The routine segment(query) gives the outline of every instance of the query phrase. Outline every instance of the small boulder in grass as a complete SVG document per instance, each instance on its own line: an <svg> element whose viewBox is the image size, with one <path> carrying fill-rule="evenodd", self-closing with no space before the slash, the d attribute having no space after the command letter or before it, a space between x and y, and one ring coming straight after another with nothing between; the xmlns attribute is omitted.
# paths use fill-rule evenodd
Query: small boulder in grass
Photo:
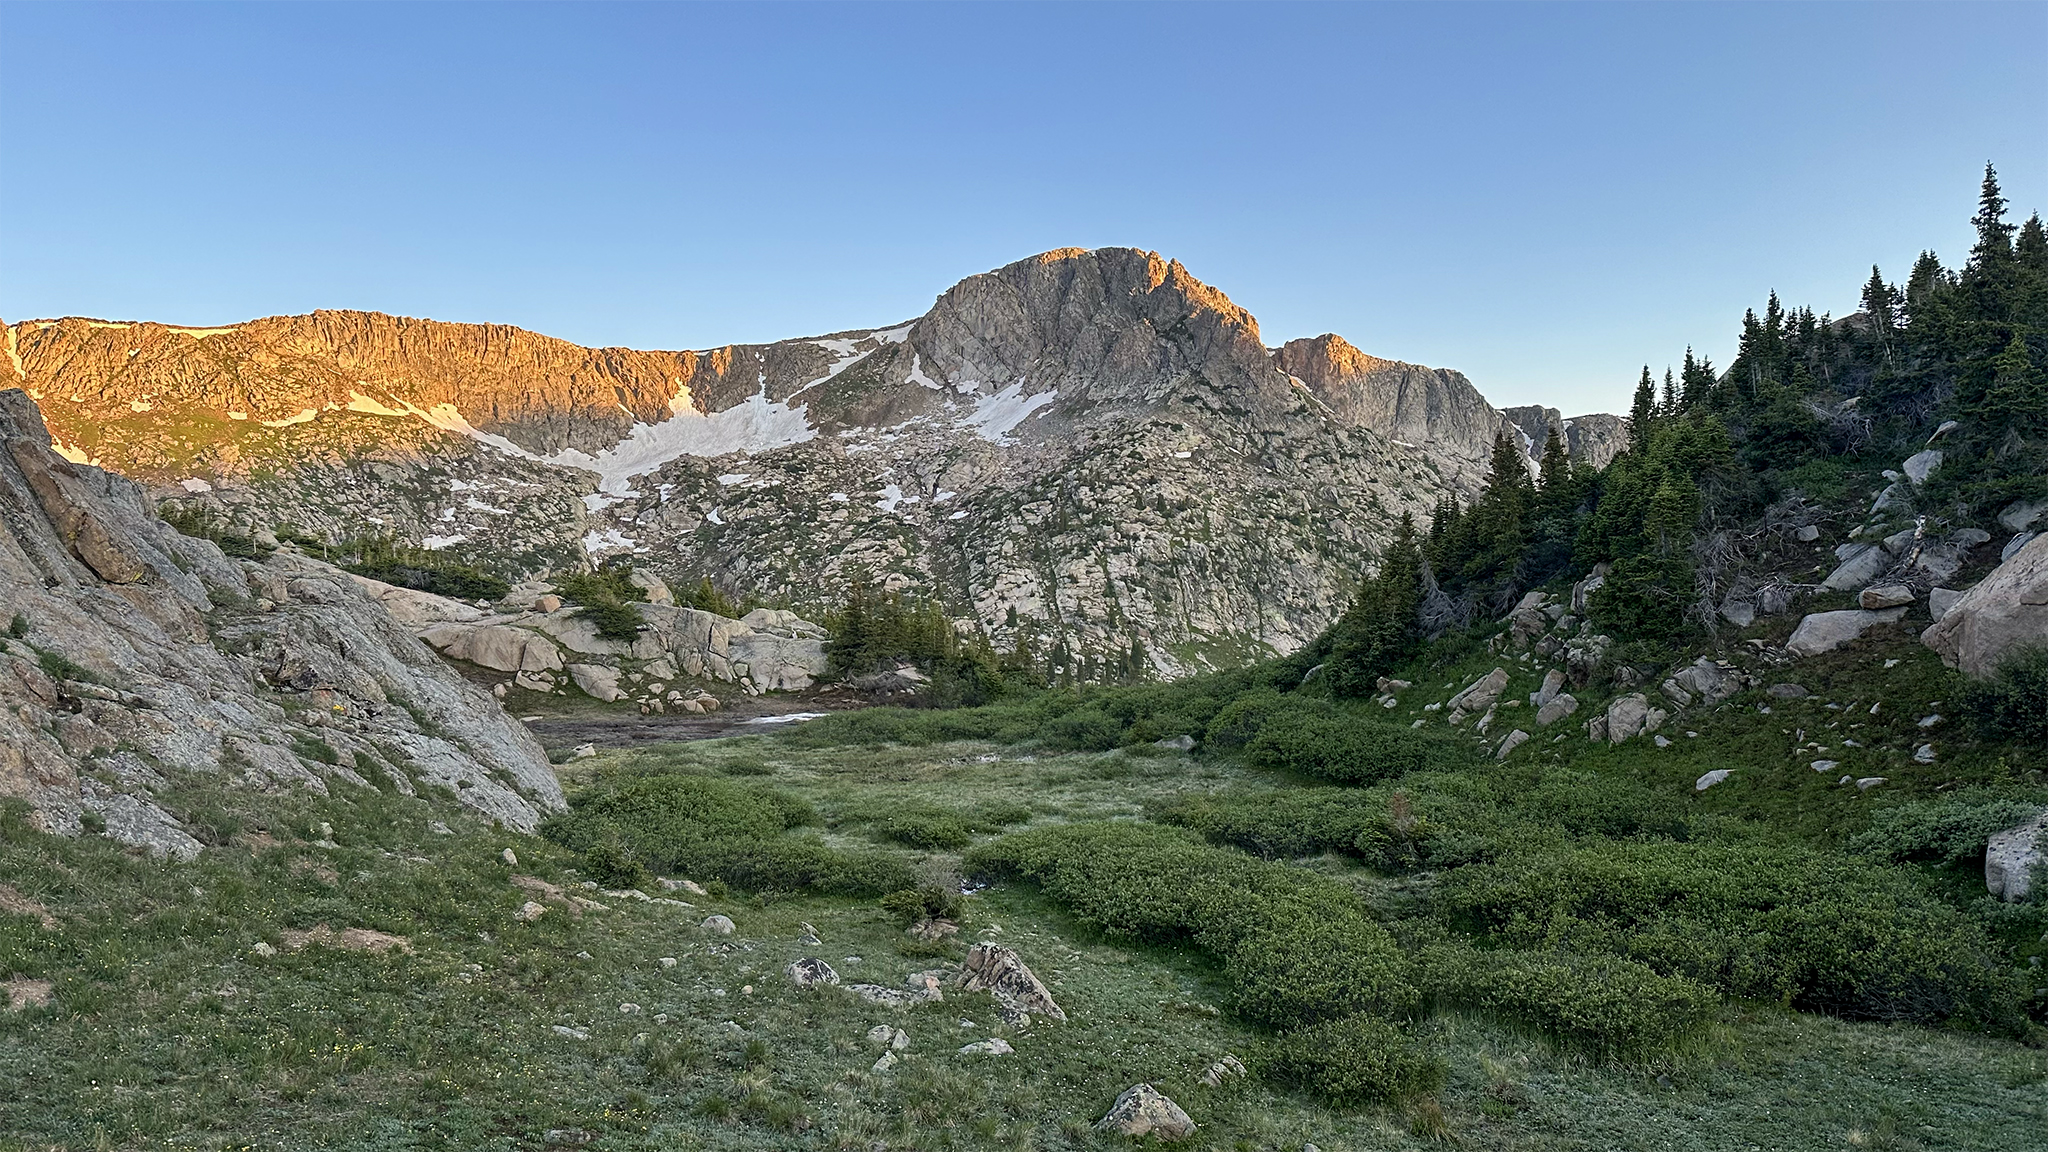
<svg viewBox="0 0 2048 1152"><path fill-rule="evenodd" d="M1908 587L1901 585L1883 585L1864 589L1859 596L1859 604L1861 608L1869 610L1879 610L1912 604L1916 598L1912 590Z"/></svg>
<svg viewBox="0 0 2048 1152"><path fill-rule="evenodd" d="M734 933L736 926L731 919L721 914L715 914L706 918L701 925L702 929L715 935L728 936Z"/></svg>
<svg viewBox="0 0 2048 1152"><path fill-rule="evenodd" d="M1009 1055L1014 1053L1014 1048L1006 1041L1000 1038L992 1038L984 1041L967 1044L958 1049L959 1054L967 1056L990 1057Z"/></svg>
<svg viewBox="0 0 2048 1152"><path fill-rule="evenodd" d="M810 988L825 985L837 985L840 978L834 969L822 959L806 957L794 961L785 968L785 973L798 988Z"/></svg>
<svg viewBox="0 0 2048 1152"><path fill-rule="evenodd" d="M1099 1131L1113 1132L1132 1138L1151 1136L1164 1141L1175 1141L1188 1138L1194 1134L1196 1125L1183 1109L1147 1082L1131 1086L1119 1095L1109 1111L1096 1126Z"/></svg>

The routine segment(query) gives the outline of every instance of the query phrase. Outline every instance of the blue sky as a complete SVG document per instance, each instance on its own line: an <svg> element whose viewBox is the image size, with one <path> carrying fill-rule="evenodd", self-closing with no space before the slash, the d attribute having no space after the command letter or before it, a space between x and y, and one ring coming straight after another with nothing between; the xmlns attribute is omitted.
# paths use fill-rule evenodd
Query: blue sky
<svg viewBox="0 0 2048 1152"><path fill-rule="evenodd" d="M583 343L675 348L772 339L908 319L957 279L1051 247L1133 245L1175 257L1258 316L1267 343L1334 330L1372 353L1463 370L1497 403L1552 403L1572 412L1622 407L1640 364L1674 362L1688 342L1726 363L1742 311L1775 287L1788 302L1847 312L1873 261L1898 280L1923 246L1959 263L1983 162L1994 160L2017 209L2048 208L2048 5L1086 5L98 5L0 4L0 317L82 315L206 325L327 306L519 325Z"/></svg>

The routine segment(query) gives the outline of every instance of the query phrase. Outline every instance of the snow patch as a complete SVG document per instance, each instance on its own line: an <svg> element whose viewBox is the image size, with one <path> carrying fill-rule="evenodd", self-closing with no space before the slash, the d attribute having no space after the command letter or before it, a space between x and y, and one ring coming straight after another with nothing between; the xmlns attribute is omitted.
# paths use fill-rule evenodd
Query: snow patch
<svg viewBox="0 0 2048 1152"><path fill-rule="evenodd" d="M199 478L186 478L179 481L180 486L188 493L198 494L213 491L213 486L209 481Z"/></svg>
<svg viewBox="0 0 2048 1152"><path fill-rule="evenodd" d="M462 535L428 535L422 539L422 547L431 550L440 550L461 542L465 541L466 537Z"/></svg>
<svg viewBox="0 0 2048 1152"><path fill-rule="evenodd" d="M717 479L719 484L723 486L730 486L744 483L752 475L748 473L730 473L720 475Z"/></svg>
<svg viewBox="0 0 2048 1152"><path fill-rule="evenodd" d="M909 333L915 326L918 321L911 321L895 328L877 331L871 337L884 344L901 343L905 341Z"/></svg>
<svg viewBox="0 0 2048 1152"><path fill-rule="evenodd" d="M1009 443L1010 432L1040 409L1054 403L1059 397L1056 389L1028 396L1023 395L1024 380L1020 380L994 394L977 397L974 411L962 421L963 426L970 427L985 440L999 444Z"/></svg>
<svg viewBox="0 0 2048 1152"><path fill-rule="evenodd" d="M277 421L260 421L265 427L280 428L312 421L319 415L320 409L307 408L294 415Z"/></svg>
<svg viewBox="0 0 2048 1152"><path fill-rule="evenodd" d="M706 520L710 523L717 525L722 525L726 523L720 514L720 508L715 507L706 515Z"/></svg>
<svg viewBox="0 0 2048 1152"><path fill-rule="evenodd" d="M850 498L848 493L842 492L834 492L830 494L830 499L834 501L843 503L848 502Z"/></svg>
<svg viewBox="0 0 2048 1152"><path fill-rule="evenodd" d="M131 400L129 404L131 411L139 413L153 410L154 405L148 401L136 400Z"/></svg>
<svg viewBox="0 0 2048 1152"><path fill-rule="evenodd" d="M824 717L828 713L818 712L800 712L753 718L740 722L745 725L768 725L800 722Z"/></svg>
<svg viewBox="0 0 2048 1152"><path fill-rule="evenodd" d="M466 499L464 506L469 509L497 515L511 515L511 511L487 505L473 496Z"/></svg>
<svg viewBox="0 0 2048 1152"><path fill-rule="evenodd" d="M915 383L932 390L938 391L943 390L943 385L924 374L921 369L921 357L914 352L912 365L906 383Z"/></svg>
<svg viewBox="0 0 2048 1152"><path fill-rule="evenodd" d="M672 416L656 424L635 423L626 439L594 456L571 448L542 459L544 463L580 468L599 473L599 492L615 496L628 495L630 478L654 471L682 456L712 457L765 451L808 441L817 437L803 409L768 400L763 390L727 410L706 414L693 407L688 386L682 385L669 405Z"/></svg>
<svg viewBox="0 0 2048 1152"><path fill-rule="evenodd" d="M84 449L67 444L53 435L50 444L51 449L65 459L75 464L97 466L99 462Z"/></svg>
<svg viewBox="0 0 2048 1152"><path fill-rule="evenodd" d="M899 505L905 501L906 497L898 485L892 483L885 486L879 493L879 498L874 502L874 506L886 513L895 513Z"/></svg>
<svg viewBox="0 0 2048 1152"><path fill-rule="evenodd" d="M619 529L613 528L602 531L593 530L586 534L581 544L588 555L608 551L631 550L636 546L637 541L624 535Z"/></svg>

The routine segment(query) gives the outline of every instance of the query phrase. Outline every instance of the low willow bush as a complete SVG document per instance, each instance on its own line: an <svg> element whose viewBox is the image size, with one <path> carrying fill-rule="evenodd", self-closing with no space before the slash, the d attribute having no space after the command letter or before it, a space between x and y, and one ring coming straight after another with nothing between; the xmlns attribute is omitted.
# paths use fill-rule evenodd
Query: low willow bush
<svg viewBox="0 0 2048 1152"><path fill-rule="evenodd" d="M550 819L541 831L550 839L584 855L590 869L613 877L633 875L638 867L720 880L753 891L800 891L873 896L915 886L916 877L907 859L889 852L840 850L790 832L816 819L804 801L772 789L716 777L657 775L612 782L574 799L570 813Z"/></svg>
<svg viewBox="0 0 2048 1152"><path fill-rule="evenodd" d="M1773 1000L1852 1018L1932 1022L1954 1019L2020 1027L2020 982L1978 927L1890 866L1793 847L1642 841L1581 843L1523 850L1447 873L1440 886L1440 906L1453 926L1506 947L1614 955L1640 961L1661 974L1687 976L1738 997Z"/></svg>
<svg viewBox="0 0 2048 1152"><path fill-rule="evenodd" d="M1720 999L1716 990L1685 977L1660 975L1643 964L1620 957L1548 951L1481 951L1458 945L1440 945L1425 949L1417 959L1422 982L1431 1000L1438 1005L1464 1008L1532 1027L1546 1035L1602 1056L1636 1055L1667 1048L1703 1027L1713 1016Z"/></svg>
<svg viewBox="0 0 2048 1152"><path fill-rule="evenodd" d="M1454 771L1481 763L1471 748L1453 736L1389 724L1370 716L1364 708L1334 705L1318 700L1296 700L1270 714L1257 733L1245 746L1246 760L1255 767L1300 773L1344 784L1367 784L1422 771Z"/></svg>
<svg viewBox="0 0 2048 1152"><path fill-rule="evenodd" d="M2031 819L2042 806L1972 790L1924 800L1910 801L1875 811L1863 831L1850 838L1847 847L1850 852L1895 861L1927 862L1940 865L1981 864L1991 835Z"/></svg>
<svg viewBox="0 0 2048 1152"><path fill-rule="evenodd" d="M1426 1052L1390 1021L1369 1015L1352 1015L1287 1033L1269 1044L1258 1063L1261 1074L1295 1086L1343 1106L1361 1106L1400 1100L1433 1092L1441 1088L1447 1071L1442 1061Z"/></svg>
<svg viewBox="0 0 2048 1152"><path fill-rule="evenodd" d="M1420 997L1408 974L1408 963L1386 930L1368 918L1357 896L1346 887L1299 869L1263 862L1231 850L1211 847L1186 830L1129 821L1054 826L1015 833L972 849L964 861L970 872L1017 876L1036 881L1049 896L1112 933L1153 941L1189 941L1223 961L1240 1016L1273 1027L1290 1027L1360 1013L1400 1016L1413 1012Z"/></svg>
<svg viewBox="0 0 2048 1152"><path fill-rule="evenodd" d="M1966 708L1994 733L2005 738L2041 745L2048 744L2048 646L2022 650L2003 661L1993 676L1970 684L1962 696Z"/></svg>

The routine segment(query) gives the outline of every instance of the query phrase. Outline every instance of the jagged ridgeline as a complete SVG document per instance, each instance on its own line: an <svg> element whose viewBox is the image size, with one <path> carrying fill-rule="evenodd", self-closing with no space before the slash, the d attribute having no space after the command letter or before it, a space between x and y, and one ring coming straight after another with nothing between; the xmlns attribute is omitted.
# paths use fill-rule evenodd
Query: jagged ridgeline
<svg viewBox="0 0 2048 1152"><path fill-rule="evenodd" d="M76 319L14 323L0 372L39 401L60 452L147 481L231 544L287 532L332 545L382 538L401 548L448 552L508 580L625 553L678 588L708 580L732 599L811 610L839 608L856 579L971 621L992 650L1064 659L1063 679L1120 679L1140 652L1148 674L1171 674L1295 651L1324 629L1405 516L1481 491L1501 433L1533 462L1551 428L1584 465L1604 465L1624 440L1619 418L1491 407L1461 374L1370 357L1334 335L1267 348L1252 316L1169 260L1133 249L1053 251L958 283L921 318L890 328L693 352L587 348L512 328L328 311L207 329Z"/></svg>

